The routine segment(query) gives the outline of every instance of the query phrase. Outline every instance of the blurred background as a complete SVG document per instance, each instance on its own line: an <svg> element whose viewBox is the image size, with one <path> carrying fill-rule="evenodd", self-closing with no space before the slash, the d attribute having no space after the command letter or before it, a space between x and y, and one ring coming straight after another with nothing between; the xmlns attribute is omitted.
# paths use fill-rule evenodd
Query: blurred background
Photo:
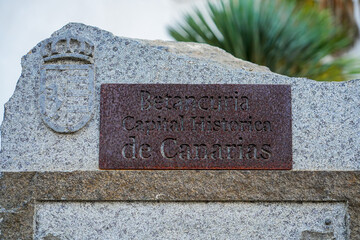
<svg viewBox="0 0 360 240"><path fill-rule="evenodd" d="M360 13L359 0L217 0L209 1L203 0L66 0L59 1L37 0L0 0L0 123L3 118L3 106L13 93L17 81L21 73L20 59L35 45L69 22L80 22L98 27L111 32L115 35L133 38L204 42L224 49L237 57L269 67L272 71L291 76L299 76L321 81L341 81L359 78L360 68L359 60L360 52Z"/></svg>

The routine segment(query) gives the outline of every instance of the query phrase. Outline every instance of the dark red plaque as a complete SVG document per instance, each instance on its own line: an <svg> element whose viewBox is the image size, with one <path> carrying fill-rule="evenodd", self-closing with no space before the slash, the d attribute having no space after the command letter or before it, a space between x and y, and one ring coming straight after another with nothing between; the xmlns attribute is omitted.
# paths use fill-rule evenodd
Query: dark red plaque
<svg viewBox="0 0 360 240"><path fill-rule="evenodd" d="M103 84L101 88L100 125L100 144L99 163L100 169L292 169L291 96L291 87L287 85L205 85L155 84Z"/></svg>

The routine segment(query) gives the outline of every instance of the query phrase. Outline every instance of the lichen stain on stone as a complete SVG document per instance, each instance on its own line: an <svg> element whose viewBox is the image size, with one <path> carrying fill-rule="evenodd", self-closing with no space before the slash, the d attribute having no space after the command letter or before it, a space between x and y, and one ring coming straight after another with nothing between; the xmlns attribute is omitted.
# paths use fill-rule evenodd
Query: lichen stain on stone
<svg viewBox="0 0 360 240"><path fill-rule="evenodd" d="M53 234L49 234L42 239L44 240L61 240L61 238L57 236L54 236Z"/></svg>
<svg viewBox="0 0 360 240"><path fill-rule="evenodd" d="M303 231L301 236L301 240L335 240L336 238L334 236L334 232L323 232L307 231Z"/></svg>

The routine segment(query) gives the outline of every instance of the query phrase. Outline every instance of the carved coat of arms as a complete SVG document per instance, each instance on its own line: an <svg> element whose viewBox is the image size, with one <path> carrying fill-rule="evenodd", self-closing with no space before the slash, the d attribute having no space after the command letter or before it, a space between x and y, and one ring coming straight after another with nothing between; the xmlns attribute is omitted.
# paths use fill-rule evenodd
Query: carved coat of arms
<svg viewBox="0 0 360 240"><path fill-rule="evenodd" d="M48 39L43 45L41 53L45 62L41 68L39 103L40 113L45 124L56 132L65 133L75 132L84 127L91 118L94 104L94 66L93 61L94 45L88 40L80 37L72 36L66 36Z"/></svg>

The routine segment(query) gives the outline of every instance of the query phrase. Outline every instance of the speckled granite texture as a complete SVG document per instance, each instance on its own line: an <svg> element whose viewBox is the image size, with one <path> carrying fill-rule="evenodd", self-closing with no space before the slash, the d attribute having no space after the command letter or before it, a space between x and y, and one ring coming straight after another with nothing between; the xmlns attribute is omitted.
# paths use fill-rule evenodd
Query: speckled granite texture
<svg viewBox="0 0 360 240"><path fill-rule="evenodd" d="M187 203L175 202L171 203L137 202L120 202L72 203L44 202L36 205L35 230L34 239L43 239L47 236L53 236L59 239L104 239L111 240L124 239L191 240L226 239L230 240L249 239L276 239L299 240L304 231L316 232L323 235L331 235L338 240L347 240L346 205L342 203L251 203L233 202L223 203L219 202L213 203L199 203L193 202Z"/></svg>
<svg viewBox="0 0 360 240"><path fill-rule="evenodd" d="M216 237L217 232L223 237L224 221L234 220L228 227L230 233L248 226L244 233L255 237L251 239L334 239L360 239L360 198L359 193L360 171L354 171L312 171L235 171L231 170L211 171L131 171L90 171L68 172L7 172L2 174L0 180L0 239L66 239L75 227L86 230L72 235L70 239L87 239L86 234L101 234L92 232L97 230L106 234L105 229L109 229L109 234L119 231L116 226L122 229L133 227L126 234L130 235L144 223L154 227L137 231L142 236L157 230L158 224L174 214L173 221L180 221L175 224L163 226L165 231L167 227L175 231L188 227L194 230L183 237L196 236L202 237L202 231L213 232L215 239L230 239ZM277 221L276 229L282 229L278 232L268 228ZM201 223L205 225L195 230L192 224ZM213 224L219 227L211 230L207 228ZM282 237L261 238L261 236L278 236ZM69 221L84 218L84 221ZM209 220L208 214L215 214ZM243 226L235 225L244 221ZM158 238L143 238L139 239L160 239ZM217 209L216 214L210 213ZM89 227L96 225L95 229ZM261 215L260 220L257 214Z"/></svg>
<svg viewBox="0 0 360 240"><path fill-rule="evenodd" d="M151 235L158 231L160 237L165 236L167 230L173 233L171 237L200 239L210 231L216 238L232 239L231 233L245 234L245 239L275 238L284 239L360 239L360 158L360 93L360 80L338 83L324 83L292 78L272 73L266 68L237 59L218 49L201 44L149 41L121 38L94 27L76 23L70 23L36 46L22 60L23 70L14 94L5 107L5 115L2 127L2 147L0 156L0 239L88 239L100 234L98 239L117 239L112 234L103 238L100 232L108 229L132 238L135 230L141 239L157 239ZM292 117L293 171L132 171L104 171L98 169L100 89L101 83L120 83L285 84L291 85L292 95ZM44 76L49 78L49 99L58 91L64 95L53 83L59 79L65 84L72 84L72 96L83 96L84 89L94 97L72 98L77 108L68 110L82 111L83 115L49 115L46 109L56 109L63 99L54 100L49 106L42 102ZM57 39L81 51L70 48L71 59L56 60L49 55L48 43ZM95 84L86 90L83 83L90 79ZM72 123L64 128L51 123L50 118L61 124ZM72 234L72 230L60 230L67 227L72 228L76 227L79 232ZM84 60L73 61L80 52ZM57 67L56 64L69 65L70 61L73 67ZM279 230L279 224L273 225L277 221L285 226ZM89 102L88 108L82 108L84 103ZM168 223L170 218L177 224ZM181 230L189 229L188 234ZM45 59L48 64L44 70Z"/></svg>
<svg viewBox="0 0 360 240"><path fill-rule="evenodd" d="M114 36L110 33L97 28L76 23L70 23L52 35L52 38L67 35L79 36L89 39L94 45L93 61L95 76L95 95L92 118L81 130L71 134L63 134L57 133L46 126L40 115L39 104L40 68L43 64L41 49L46 42L41 42L22 58L23 69L14 94L5 106L5 115L2 127L2 150L0 154L0 171L55 171L98 170L99 118L99 92L101 83L152 83L253 84L290 84L292 91L293 170L360 170L360 80L337 83L316 82L311 80L292 78L271 73L267 68L239 60L218 49L200 44L148 41L123 38Z"/></svg>

